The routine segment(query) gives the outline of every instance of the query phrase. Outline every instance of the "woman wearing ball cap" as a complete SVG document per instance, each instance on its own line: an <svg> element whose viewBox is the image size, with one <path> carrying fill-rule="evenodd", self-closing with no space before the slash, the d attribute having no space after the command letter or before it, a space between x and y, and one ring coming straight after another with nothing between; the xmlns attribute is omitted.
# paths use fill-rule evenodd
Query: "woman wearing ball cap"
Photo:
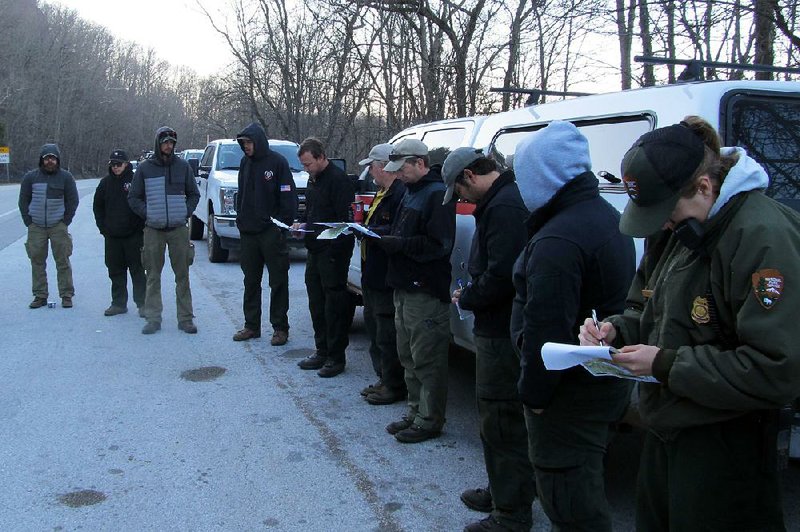
<svg viewBox="0 0 800 532"><path fill-rule="evenodd" d="M698 117L687 117L682 123L645 133L626 154L621 167L630 199L620 222L621 231L634 236L649 237L648 248L629 292L626 311L600 324L599 331L588 318L578 334L582 345L598 345L601 339L619 349L613 360L637 375L655 377L659 382L640 384L640 413L649 430L644 443L637 492L637 530L784 530L776 463L777 411L800 392L800 360L796 319L800 306L797 269L800 262L800 215L764 195L769 180L763 169L740 148L722 148L714 128Z"/></svg>

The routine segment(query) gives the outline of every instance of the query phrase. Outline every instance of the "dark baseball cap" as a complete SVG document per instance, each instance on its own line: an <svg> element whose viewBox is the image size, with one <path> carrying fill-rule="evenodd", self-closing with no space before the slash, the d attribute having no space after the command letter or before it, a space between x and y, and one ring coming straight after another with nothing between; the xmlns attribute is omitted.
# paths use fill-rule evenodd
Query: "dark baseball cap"
<svg viewBox="0 0 800 532"><path fill-rule="evenodd" d="M683 124L676 124L649 132L640 137L624 156L621 167L624 183L629 200L623 212L619 226L622 233L635 237L646 237L658 232L669 218L681 196L681 190L693 177L703 161L705 154L705 144L699 136Z"/></svg>
<svg viewBox="0 0 800 532"><path fill-rule="evenodd" d="M471 163L485 156L482 150L471 147L459 147L452 151L448 155L443 164L442 171L442 177L443 181L447 187L443 200L443 205L448 203L452 199L454 192L456 180Z"/></svg>
<svg viewBox="0 0 800 532"><path fill-rule="evenodd" d="M128 162L128 158L127 153L123 150L117 149L111 152L109 159L109 163L118 162Z"/></svg>

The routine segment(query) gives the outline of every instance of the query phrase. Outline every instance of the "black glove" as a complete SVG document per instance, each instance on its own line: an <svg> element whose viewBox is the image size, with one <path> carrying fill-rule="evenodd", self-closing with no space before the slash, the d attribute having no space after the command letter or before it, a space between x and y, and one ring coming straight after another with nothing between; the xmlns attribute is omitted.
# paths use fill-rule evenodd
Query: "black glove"
<svg viewBox="0 0 800 532"><path fill-rule="evenodd" d="M395 236L384 236L379 239L374 239L374 242L388 253L392 254L400 252L402 248L402 238Z"/></svg>

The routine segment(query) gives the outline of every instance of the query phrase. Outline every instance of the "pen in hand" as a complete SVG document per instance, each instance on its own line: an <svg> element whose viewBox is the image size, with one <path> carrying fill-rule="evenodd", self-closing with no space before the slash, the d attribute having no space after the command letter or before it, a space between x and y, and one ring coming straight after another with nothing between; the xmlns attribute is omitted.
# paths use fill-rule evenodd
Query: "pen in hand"
<svg viewBox="0 0 800 532"><path fill-rule="evenodd" d="M597 328L598 332L600 331L600 327L595 309L591 309L591 315L594 326ZM599 339L599 344L600 346L604 346L606 345L603 339Z"/></svg>

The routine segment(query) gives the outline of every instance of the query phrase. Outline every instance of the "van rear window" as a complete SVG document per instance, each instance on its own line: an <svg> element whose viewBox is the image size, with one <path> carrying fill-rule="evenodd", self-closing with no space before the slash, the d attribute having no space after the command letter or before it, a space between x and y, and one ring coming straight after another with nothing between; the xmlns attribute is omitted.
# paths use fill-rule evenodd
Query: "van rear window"
<svg viewBox="0 0 800 532"><path fill-rule="evenodd" d="M767 195L800 211L800 98L794 97L742 93L729 97L723 112L727 113L723 134L726 145L742 146L749 155L763 165L770 177L770 185L767 191Z"/></svg>

